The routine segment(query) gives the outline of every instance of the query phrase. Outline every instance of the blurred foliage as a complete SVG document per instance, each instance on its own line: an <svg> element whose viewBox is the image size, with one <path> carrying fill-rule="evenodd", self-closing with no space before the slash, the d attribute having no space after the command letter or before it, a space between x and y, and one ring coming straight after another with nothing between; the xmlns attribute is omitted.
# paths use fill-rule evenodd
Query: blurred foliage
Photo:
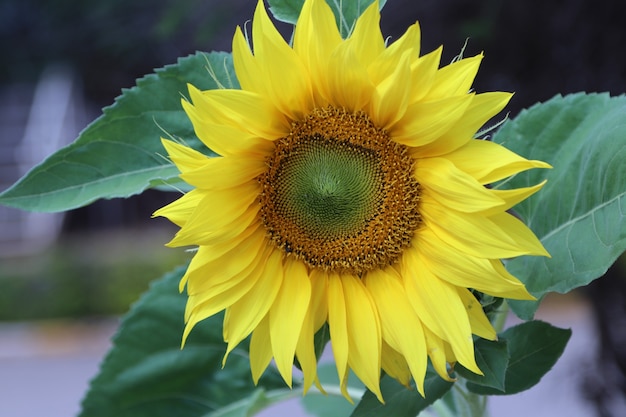
<svg viewBox="0 0 626 417"><path fill-rule="evenodd" d="M65 237L45 252L29 256L2 260L0 270L0 321L54 318L76 318L106 315L119 315L127 312L130 305L146 290L153 279L185 261L191 256L182 250L171 250L163 246L170 236L170 232L160 233L152 231L127 231L111 233L101 232L96 236L80 234Z"/></svg>

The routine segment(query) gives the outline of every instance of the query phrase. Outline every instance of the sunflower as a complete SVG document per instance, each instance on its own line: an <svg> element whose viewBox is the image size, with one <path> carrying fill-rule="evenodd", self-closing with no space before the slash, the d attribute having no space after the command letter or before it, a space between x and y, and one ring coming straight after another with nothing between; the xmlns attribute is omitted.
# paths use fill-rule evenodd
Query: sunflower
<svg viewBox="0 0 626 417"><path fill-rule="evenodd" d="M239 27L233 38L234 67L242 89L199 90L189 85L190 101L181 101L199 139L220 157L211 158L182 144L164 140L164 147L192 190L157 212L181 228L168 246L197 246L197 251L179 285L188 295L183 342L197 323L225 309L223 335L227 346L224 361L233 348L250 335L251 374L256 383L272 359L286 383L291 387L294 359L302 368L305 393L318 379L313 335L327 323L342 392L348 399L347 380L349 369L383 402L379 385L381 369L408 387L412 378L422 396L428 359L441 378L451 380L449 365L457 363L480 375L474 356L473 335L494 341L496 333L471 290L513 299L533 299L520 281L506 271L500 259L526 255L549 256L534 234L507 210L539 190L543 185L503 191L488 185L530 168L548 168L545 162L527 160L490 141L474 139L478 129L503 109L512 94L501 92L475 94L470 89L483 55L461 59L440 68L441 48L420 57L420 30L417 22L389 46L380 32L378 2L366 9L347 38L342 40L331 9L324 0L305 0L291 46L280 36L259 0L252 24L253 49Z"/></svg>

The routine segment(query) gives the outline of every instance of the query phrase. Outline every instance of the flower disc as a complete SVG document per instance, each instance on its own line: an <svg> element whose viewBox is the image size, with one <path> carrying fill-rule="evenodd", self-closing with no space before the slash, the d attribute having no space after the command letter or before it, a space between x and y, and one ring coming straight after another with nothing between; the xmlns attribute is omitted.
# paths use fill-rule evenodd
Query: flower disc
<svg viewBox="0 0 626 417"><path fill-rule="evenodd" d="M352 114L340 109L329 108L316 110L303 121L294 125L289 135L276 141L275 151L268 159L268 169L259 179L263 190L260 201L263 222L275 244L286 252L294 255L313 268L356 274L395 263L419 225L419 186L413 175L414 161L409 155L407 147L393 142L383 130L375 128L365 113Z"/></svg>

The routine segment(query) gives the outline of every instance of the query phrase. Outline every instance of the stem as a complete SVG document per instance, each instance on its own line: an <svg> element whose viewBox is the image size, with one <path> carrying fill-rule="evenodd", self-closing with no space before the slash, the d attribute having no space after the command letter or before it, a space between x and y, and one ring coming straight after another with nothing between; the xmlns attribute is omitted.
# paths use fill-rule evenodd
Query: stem
<svg viewBox="0 0 626 417"><path fill-rule="evenodd" d="M506 299L504 299L500 307L495 315L493 326L497 333L500 333L504 328L508 314L509 310L510 309Z"/></svg>

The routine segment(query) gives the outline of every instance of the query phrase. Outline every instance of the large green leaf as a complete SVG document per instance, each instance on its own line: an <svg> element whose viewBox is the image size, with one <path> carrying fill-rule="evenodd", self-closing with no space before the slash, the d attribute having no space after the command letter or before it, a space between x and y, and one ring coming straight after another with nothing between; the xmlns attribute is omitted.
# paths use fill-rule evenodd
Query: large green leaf
<svg viewBox="0 0 626 417"><path fill-rule="evenodd" d="M509 358L507 344L506 340L491 341L483 339L478 339L474 342L476 361L479 368L483 373L483 375L478 375L468 370L458 363L455 367L455 371L466 380L502 391L505 389L505 376Z"/></svg>
<svg viewBox="0 0 626 417"><path fill-rule="evenodd" d="M542 377L550 370L562 354L571 334L571 330L557 328L547 323L539 321L529 321L513 327L503 332L500 337L507 341L509 360L506 368L504 389L496 388L486 385L468 382L466 387L471 391L479 394L490 395L508 395L518 393L530 388L539 382Z"/></svg>
<svg viewBox="0 0 626 417"><path fill-rule="evenodd" d="M178 283L185 269L180 268L152 285L149 291L131 310L123 320L119 330L113 341L114 345L102 364L100 372L93 381L83 402L80 417L167 417L177 415L202 416L214 411L218 415L238 415L227 413L236 410L255 410L287 395L284 391L285 385L276 371L269 370L259 384L267 393L254 386L250 372L249 361L245 344L232 352L224 368L221 362L226 348L222 338L221 314L204 321L194 328L184 349L180 349L186 296L178 293Z"/></svg>
<svg viewBox="0 0 626 417"><path fill-rule="evenodd" d="M522 187L535 184L547 177L548 183L540 192L514 208L540 239L553 258L523 257L507 262L507 268L524 282L531 293L539 297L551 291L564 293L602 276L619 255L626 249L626 96L610 97L605 94L577 94L564 97L558 96L545 103L534 106L503 126L493 139L527 158L543 160L554 166L552 170L533 170L519 174L505 183L503 187ZM533 317L537 302L511 302L512 309L525 320Z"/></svg>
<svg viewBox="0 0 626 417"><path fill-rule="evenodd" d="M444 380L432 370L428 369L424 383L425 398L421 396L414 386L411 390L402 385L394 379L385 374L381 380L381 391L386 404L381 404L373 393L368 390L363 396L361 400L350 417L375 417L382 416L405 417L414 417L444 395L451 388L453 384Z"/></svg>
<svg viewBox="0 0 626 417"><path fill-rule="evenodd" d="M102 115L83 131L75 142L58 151L33 169L14 186L0 194L0 204L27 210L50 212L67 210L85 205L101 198L127 197L176 177L178 172L175 166L162 156L165 152L160 142L160 137L175 136L191 145L198 144L191 125L180 104L181 96L187 96L187 82L201 89L216 89L221 85L238 88L230 54L213 52L196 54L179 60L177 64L164 67L138 81L135 87L125 90L112 106L105 108Z"/></svg>
<svg viewBox="0 0 626 417"><path fill-rule="evenodd" d="M368 6L372 4L374 0L326 0L332 9L336 17L337 25L340 29L341 35L345 38L352 30L357 19ZM305 0L267 0L270 6L270 10L276 19L287 23L296 24L296 23ZM379 0L379 7L382 9L387 0Z"/></svg>

